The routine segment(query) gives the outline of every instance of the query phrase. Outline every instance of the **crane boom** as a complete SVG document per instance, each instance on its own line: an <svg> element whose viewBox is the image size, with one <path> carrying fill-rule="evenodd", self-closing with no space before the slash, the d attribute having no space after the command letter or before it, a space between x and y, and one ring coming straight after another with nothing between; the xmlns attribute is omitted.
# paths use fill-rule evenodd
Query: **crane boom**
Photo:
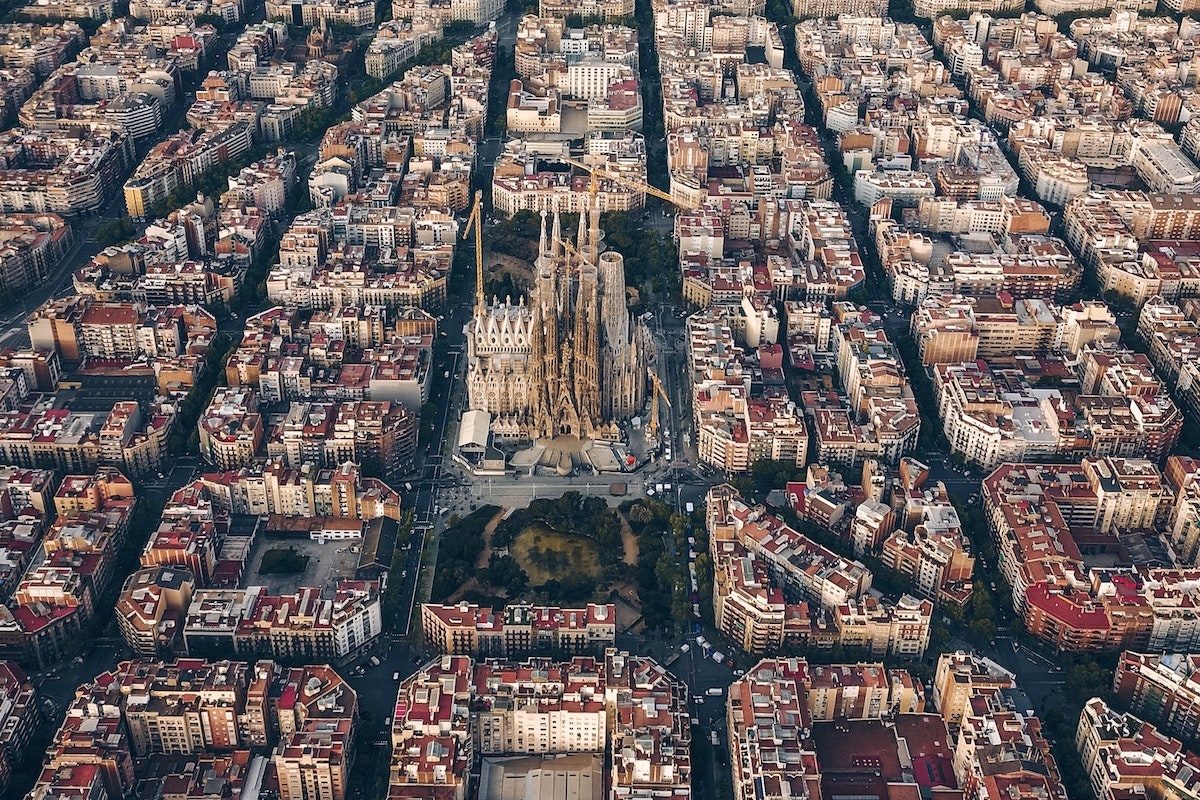
<svg viewBox="0 0 1200 800"><path fill-rule="evenodd" d="M660 425L659 399L660 395L668 409L672 408L670 401L663 388L659 376L650 368L646 369L652 385L651 416L646 428L650 438L657 442Z"/></svg>
<svg viewBox="0 0 1200 800"><path fill-rule="evenodd" d="M598 166L589 165L581 161L572 158L564 157L563 160L567 163L587 171L595 178L605 178L632 189L644 192L674 205L685 210L691 210L669 193L647 183L608 170Z"/></svg>
<svg viewBox="0 0 1200 800"><path fill-rule="evenodd" d="M463 231L464 240L473 230L475 241L476 293L476 308L481 309L484 304L484 296L482 244L482 228L481 213L483 192L476 189L473 207Z"/></svg>

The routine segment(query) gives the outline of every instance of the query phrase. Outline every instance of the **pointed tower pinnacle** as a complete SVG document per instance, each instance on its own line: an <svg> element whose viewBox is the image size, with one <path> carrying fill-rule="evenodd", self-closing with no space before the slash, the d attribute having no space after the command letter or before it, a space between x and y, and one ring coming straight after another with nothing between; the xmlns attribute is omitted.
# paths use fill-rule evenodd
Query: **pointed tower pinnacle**
<svg viewBox="0 0 1200 800"><path fill-rule="evenodd" d="M600 223L599 200L597 195L593 194L589 205L590 219L590 228L588 240L588 244L589 248L588 255L592 263L598 266L599 260L600 230Z"/></svg>
<svg viewBox="0 0 1200 800"><path fill-rule="evenodd" d="M544 208L540 213L541 222L540 233L539 248L538 253L540 258L544 257L547 252L547 238L546 223L547 213Z"/></svg>
<svg viewBox="0 0 1200 800"><path fill-rule="evenodd" d="M551 240L551 255L556 258L561 254L561 225L559 212L555 209L553 217Z"/></svg>
<svg viewBox="0 0 1200 800"><path fill-rule="evenodd" d="M587 226L586 211L581 211L578 222L576 249L581 259L588 259L587 240Z"/></svg>

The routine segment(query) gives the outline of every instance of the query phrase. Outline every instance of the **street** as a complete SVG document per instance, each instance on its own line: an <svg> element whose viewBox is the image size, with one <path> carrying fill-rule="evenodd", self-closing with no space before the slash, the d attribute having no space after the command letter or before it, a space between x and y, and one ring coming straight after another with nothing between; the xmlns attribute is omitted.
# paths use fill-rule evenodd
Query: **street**
<svg viewBox="0 0 1200 800"><path fill-rule="evenodd" d="M425 656L420 642L418 604L430 601L441 536L449 519L487 504L520 508L539 498L556 498L569 491L602 497L611 505L651 495L680 514L690 505L700 509L710 487L730 477L701 465L693 424L692 381L687 349L685 312L665 302L657 306L647 320L657 347L655 368L666 399L658 397L662 433L660 450L646 466L634 473L549 475L543 470L475 477L454 460L461 415L467 405L465 380L469 349L464 332L472 313L470 298L452 295L439 321L426 409L432 409L432 419L423 419L416 468L392 484L401 492L403 510L412 514L412 536L404 546L401 568L388 574L389 588L399 593L394 619L384 621L386 632L370 651L338 669L358 694L364 745L385 753L390 750L389 724L395 707L397 680L410 676ZM698 723L692 739L708 748L708 732L716 731L726 748L725 695L738 672L757 659L730 648L710 627L701 634L730 657L718 664L696 639L696 630L618 634L617 646L659 659L689 689L691 714ZM72 292L72 275L101 249L95 238L100 225L123 214L123 199L118 196L98 215L73 222L76 242L41 283L0 316L0 345L27 345L26 317L48 299ZM104 634L85 656L33 676L43 695L48 718L58 721L76 686L130 655L121 638ZM1062 686L1061 670L1046 655L1020 647L1002 630L990 644L976 650L1015 673L1035 712ZM206 467L197 455L175 457L159 474L147 475L141 491L148 500L159 501L194 479ZM979 490L981 472L955 467L947 457L926 455L932 481L942 481L956 502L965 506ZM486 181L506 141L501 135L481 139L475 161ZM656 208L640 214L640 225L671 236L674 216ZM518 15L508 12L497 21L500 48L511 49L515 42ZM882 324L892 338L907 330L907 317L889 306ZM866 217L852 199L841 197L858 238L866 237ZM243 334L245 310L242 317L226 317L218 321L219 330L236 342ZM714 788L729 778L715 752L709 763L711 774L699 776ZM310 163L319 149L317 138L290 145ZM301 186L306 192L307 170L301 168ZM278 238L282 226L277 222L269 234ZM220 39L226 48L233 42L230 33ZM626 484L619 494L613 484ZM966 641L951 645L970 648Z"/></svg>

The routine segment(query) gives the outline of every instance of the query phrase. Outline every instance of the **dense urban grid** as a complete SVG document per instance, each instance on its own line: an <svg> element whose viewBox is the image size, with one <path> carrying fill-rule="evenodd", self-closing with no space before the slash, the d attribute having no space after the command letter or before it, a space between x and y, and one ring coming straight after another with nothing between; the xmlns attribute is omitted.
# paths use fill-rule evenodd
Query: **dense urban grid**
<svg viewBox="0 0 1200 800"><path fill-rule="evenodd" d="M1200 7L1199 0L0 0L0 797L42 800L1181 800L1200 796Z"/></svg>

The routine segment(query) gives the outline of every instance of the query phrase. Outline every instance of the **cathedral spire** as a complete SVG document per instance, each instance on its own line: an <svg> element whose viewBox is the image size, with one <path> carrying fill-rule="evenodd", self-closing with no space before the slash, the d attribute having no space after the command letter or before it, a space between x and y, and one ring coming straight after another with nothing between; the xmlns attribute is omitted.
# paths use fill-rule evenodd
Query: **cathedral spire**
<svg viewBox="0 0 1200 800"><path fill-rule="evenodd" d="M552 232L551 237L551 256L558 257L561 252L561 231L560 214L556 209L553 216Z"/></svg>
<svg viewBox="0 0 1200 800"><path fill-rule="evenodd" d="M586 259L588 255L587 246L587 228L586 211L581 211L579 217L578 224L576 248L581 258Z"/></svg>
<svg viewBox="0 0 1200 800"><path fill-rule="evenodd" d="M539 247L538 253L540 258L544 257L547 252L547 237L546 224L547 212L543 209L540 213L541 221Z"/></svg>
<svg viewBox="0 0 1200 800"><path fill-rule="evenodd" d="M599 200L597 196L592 196L589 209L590 213L590 227L589 236L590 258L594 264L598 264L600 240L600 221Z"/></svg>

